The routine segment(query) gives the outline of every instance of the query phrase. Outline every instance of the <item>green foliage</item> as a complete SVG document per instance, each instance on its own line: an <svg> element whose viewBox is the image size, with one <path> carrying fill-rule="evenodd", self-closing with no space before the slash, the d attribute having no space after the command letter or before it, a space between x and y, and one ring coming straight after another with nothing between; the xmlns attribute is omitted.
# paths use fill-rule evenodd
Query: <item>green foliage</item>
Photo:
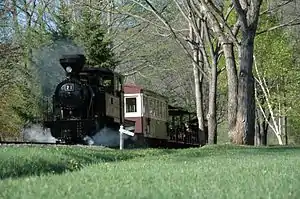
<svg viewBox="0 0 300 199"><path fill-rule="evenodd" d="M7 135L10 137L18 136L22 125L25 121L30 120L40 115L40 108L38 103L39 101L39 91L34 89L38 89L39 87L30 84L30 81L26 80L25 77L20 74L16 77L21 79L21 81L15 81L16 85L11 85L5 92L1 93L1 103L0 108L1 112L0 121L0 127L1 131L7 132L11 135Z"/></svg>
<svg viewBox="0 0 300 199"><path fill-rule="evenodd" d="M236 23L238 19L238 15L235 11L231 9L232 5L232 1L230 0L224 0L223 3L223 16L227 17L227 22L230 27L233 27ZM228 11L232 10L231 11L231 12Z"/></svg>
<svg viewBox="0 0 300 199"><path fill-rule="evenodd" d="M15 114L13 107L14 103L18 100L17 96L13 95L13 92L17 90L15 89L11 89L11 91L7 93L2 93L0 100L0 125L1 133L0 137L4 138L7 137L14 137L18 136L19 127L22 123L22 118L17 114Z"/></svg>
<svg viewBox="0 0 300 199"><path fill-rule="evenodd" d="M72 32L71 34L72 26L72 21L70 20L72 16L70 7L67 5L66 5L65 1L60 1L58 8L58 13L53 15L53 19L56 25L56 31L53 31L52 34L52 40L68 39L72 39Z"/></svg>
<svg viewBox="0 0 300 199"><path fill-rule="evenodd" d="M263 34L256 37L255 46L256 63L261 77L265 78L270 94L269 99L274 109L275 116L288 116L288 133L293 140L299 143L299 134L300 122L299 117L300 107L297 102L299 98L298 95L299 91L298 86L300 82L300 74L293 58L294 51L290 42L290 34L287 30L277 29ZM273 15L263 15L260 20L259 31L269 28L278 24L279 20L277 16ZM265 103L264 106L268 111L267 105ZM258 87L259 91L262 95L261 89ZM279 104L281 109L279 112Z"/></svg>
<svg viewBox="0 0 300 199"><path fill-rule="evenodd" d="M38 83L38 77L36 67L32 55L33 49L37 48L45 43L49 40L50 36L45 29L44 22L38 26L38 25L29 22L27 17L27 22L25 27L15 22L11 34L12 37L7 39L0 48L1 53L0 62L1 67L0 70L1 77L0 78L1 89L0 94L1 98L0 111L1 111L0 118L0 132L2 132L1 137L9 137L14 138L19 137L19 133L25 121L31 120L35 117L40 116L40 104L39 104L41 93L41 89ZM37 8L37 13L41 14L42 10L38 5ZM37 21L41 21L41 16L36 14Z"/></svg>
<svg viewBox="0 0 300 199"><path fill-rule="evenodd" d="M101 67L114 69L117 63L117 62L112 51L112 42L105 37L106 30L102 26L99 22L100 15L96 13L92 13L85 8L82 12L81 20L75 23L75 27L73 31L74 37L78 44L84 47L85 56L87 57L87 64L93 66L97 66Z"/></svg>
<svg viewBox="0 0 300 199"><path fill-rule="evenodd" d="M1 45L2 54L0 67L0 72L1 76L0 78L1 90L0 94L1 98L0 109L0 127L2 134L1 133L2 138L5 137L18 137L20 129L24 121L38 115L39 111L39 107L37 103L37 99L39 95L39 88L34 81L36 76L34 70L30 70L30 68L24 68L24 63L22 59L23 57L23 53L22 49L18 46L13 45L9 43Z"/></svg>

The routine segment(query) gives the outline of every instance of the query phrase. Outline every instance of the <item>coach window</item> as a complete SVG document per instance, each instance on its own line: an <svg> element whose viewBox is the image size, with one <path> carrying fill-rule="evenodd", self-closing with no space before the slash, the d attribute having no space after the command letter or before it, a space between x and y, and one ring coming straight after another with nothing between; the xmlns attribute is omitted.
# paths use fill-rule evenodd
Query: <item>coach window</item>
<svg viewBox="0 0 300 199"><path fill-rule="evenodd" d="M155 116L158 117L159 117L159 108L157 99L156 98L154 102L155 104Z"/></svg>
<svg viewBox="0 0 300 199"><path fill-rule="evenodd" d="M103 84L103 79L104 78L100 77L98 79L98 86L102 86Z"/></svg>
<svg viewBox="0 0 300 199"><path fill-rule="evenodd" d="M163 119L163 102L160 102L161 115L161 119Z"/></svg>
<svg viewBox="0 0 300 199"><path fill-rule="evenodd" d="M129 113L137 112L136 100L135 96L134 98L126 98L126 112Z"/></svg>
<svg viewBox="0 0 300 199"><path fill-rule="evenodd" d="M119 87L119 91L122 91L123 80L122 77L118 77Z"/></svg>
<svg viewBox="0 0 300 199"><path fill-rule="evenodd" d="M162 102L158 101L158 116L161 120L162 116L162 108L161 103Z"/></svg>
<svg viewBox="0 0 300 199"><path fill-rule="evenodd" d="M103 77L103 85L105 88L107 92L112 93L113 93L114 90L113 79L109 76L105 77Z"/></svg>
<svg viewBox="0 0 300 199"><path fill-rule="evenodd" d="M161 107L162 115L162 119L165 119L165 109L164 104L165 103L161 102Z"/></svg>
<svg viewBox="0 0 300 199"><path fill-rule="evenodd" d="M115 90L119 92L120 90L121 92L121 87L122 83L121 82L121 78L117 76L115 78Z"/></svg>
<svg viewBox="0 0 300 199"><path fill-rule="evenodd" d="M149 105L148 103L149 112L149 114L150 112L149 117L152 116L153 116L154 112L153 114L153 102L151 98L148 98L148 101Z"/></svg>
<svg viewBox="0 0 300 199"><path fill-rule="evenodd" d="M152 108L153 112L153 117L156 117L157 115L157 111L156 100L154 99L152 99L152 106L153 110Z"/></svg>
<svg viewBox="0 0 300 199"><path fill-rule="evenodd" d="M161 110L160 101L158 99L157 104L158 111L157 109L158 113L158 117L160 120L161 116Z"/></svg>
<svg viewBox="0 0 300 199"><path fill-rule="evenodd" d="M157 113L157 117L160 118L160 105L158 100L156 101Z"/></svg>
<svg viewBox="0 0 300 199"><path fill-rule="evenodd" d="M165 118L168 119L168 104L166 103L164 104Z"/></svg>

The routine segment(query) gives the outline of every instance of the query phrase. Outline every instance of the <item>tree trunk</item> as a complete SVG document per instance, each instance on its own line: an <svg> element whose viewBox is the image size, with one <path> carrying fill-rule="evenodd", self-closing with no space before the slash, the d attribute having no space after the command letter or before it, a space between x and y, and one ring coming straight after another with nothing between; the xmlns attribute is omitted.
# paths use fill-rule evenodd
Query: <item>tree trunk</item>
<svg viewBox="0 0 300 199"><path fill-rule="evenodd" d="M283 121L284 125L283 133L285 137L285 145L288 145L288 131L287 127L288 123L287 121L287 117L286 112L283 117ZM284 86L283 93L284 102L283 105L285 109L287 108L286 101L286 89L285 91L286 87L285 88L286 84L286 79L283 77Z"/></svg>
<svg viewBox="0 0 300 199"><path fill-rule="evenodd" d="M269 126L265 120L264 119L262 126L265 128L261 128L261 132L262 130L261 135L261 144L264 146L268 145L267 144L268 127Z"/></svg>
<svg viewBox="0 0 300 199"><path fill-rule="evenodd" d="M234 52L233 43L225 42L224 42L223 46L224 54L226 62L226 66L228 83L228 131L229 129L228 135L231 142L233 141L233 136L235 128L236 121L237 115L237 91L238 93L237 72L235 59Z"/></svg>
<svg viewBox="0 0 300 199"><path fill-rule="evenodd" d="M269 114L267 119L266 121L265 117L261 114L258 113L261 111L257 110L256 123L257 121L256 128L256 145L261 145L266 146L267 144L267 138L269 126L268 122L270 122L271 116L271 114Z"/></svg>
<svg viewBox="0 0 300 199"><path fill-rule="evenodd" d="M288 137L287 124L288 124L287 121L287 116L284 116L284 129L285 141L285 145L288 145Z"/></svg>
<svg viewBox="0 0 300 199"><path fill-rule="evenodd" d="M109 11L107 14L107 28L108 26L107 31L107 33L110 37L111 30L112 18L112 14L111 10L113 9L113 1L111 0L107 0L107 3ZM91 5L91 2L90 3Z"/></svg>
<svg viewBox="0 0 300 199"><path fill-rule="evenodd" d="M197 45L191 44L190 45L191 49L192 47L193 55L193 60L194 58L193 67L194 81L195 91L196 111L197 115L199 132L198 137L200 145L204 145L205 143L204 123L203 102L202 81L202 76L196 63L197 63L203 68L203 56ZM197 44L198 43L200 38L196 37L195 35L192 26L191 22L189 25L190 36L190 40L194 42L193 43Z"/></svg>
<svg viewBox="0 0 300 199"><path fill-rule="evenodd" d="M254 85L254 80L252 72L253 62L254 41L255 31L249 31L242 32L242 38L240 50L240 68L238 90L238 106L236 126L236 131L233 140L234 143L239 144L254 145L255 121L255 108Z"/></svg>
<svg viewBox="0 0 300 199"><path fill-rule="evenodd" d="M19 39L20 33L18 19L17 6L17 2L18 1L14 0L12 2L12 11L13 21L14 29L15 33L14 38L16 38L17 41L15 42L20 42L18 41Z"/></svg>
<svg viewBox="0 0 300 199"><path fill-rule="evenodd" d="M216 101L217 83L217 55L214 56L213 61L211 68L211 77L209 87L209 104L207 117L208 123L208 144L217 144L217 130L216 111Z"/></svg>
<svg viewBox="0 0 300 199"><path fill-rule="evenodd" d="M255 128L255 144L256 146L260 146L262 144L261 141L261 117L259 115L259 111L260 110L256 109L256 113Z"/></svg>
<svg viewBox="0 0 300 199"><path fill-rule="evenodd" d="M261 128L260 127L261 132L260 130L261 140L261 145L266 146L267 144L267 138L269 126L268 122L270 122L271 116L271 115L270 113L267 120L264 118L262 118L262 120L260 124Z"/></svg>
<svg viewBox="0 0 300 199"><path fill-rule="evenodd" d="M204 124L203 103L202 105L203 100L202 91L202 83L201 79L200 72L196 64L193 64L194 80L195 86L195 90L196 108L197 116L198 120L199 134L199 142L201 145L205 144ZM197 54L194 52L195 53L194 56Z"/></svg>

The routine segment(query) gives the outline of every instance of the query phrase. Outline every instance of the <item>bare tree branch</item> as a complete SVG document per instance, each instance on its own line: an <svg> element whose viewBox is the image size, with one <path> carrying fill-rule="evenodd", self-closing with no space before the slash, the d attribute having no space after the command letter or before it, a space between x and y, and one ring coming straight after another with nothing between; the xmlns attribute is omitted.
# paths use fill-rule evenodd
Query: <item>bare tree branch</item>
<svg viewBox="0 0 300 199"><path fill-rule="evenodd" d="M240 0L232 0L233 3L239 16L242 27L243 25L244 30L246 30L248 25L246 15L245 9L244 11L243 9L239 1Z"/></svg>
<svg viewBox="0 0 300 199"><path fill-rule="evenodd" d="M111 49L114 50L119 47L121 46L129 39L132 38L145 30L149 25L149 23L147 24L143 27L141 28L136 32L132 34L128 37L127 38L126 40L124 40L118 44L114 45L115 46Z"/></svg>
<svg viewBox="0 0 300 199"><path fill-rule="evenodd" d="M168 22L168 21L163 18L159 12L158 14L158 12L148 0L145 0L146 3L150 6L151 10L152 13L167 27L172 34L177 43L183 48L185 52L193 61L197 66L200 71L205 77L209 79L210 78L199 65L193 58L193 57L190 53L187 48L181 41L176 34L171 26ZM131 0L135 2L137 1ZM141 4L139 3L138 3L139 5ZM144 5L143 6L144 8Z"/></svg>
<svg viewBox="0 0 300 199"><path fill-rule="evenodd" d="M100 11L113 14L127 15L140 20L155 26L160 28L162 29L169 30L166 27L158 25L158 24L145 18L135 14L122 10L117 9L113 10L108 10L104 8L100 7L97 7L88 3L81 2L76 4L80 6L85 6L90 8L94 10ZM177 31L175 30L174 30L175 32Z"/></svg>
<svg viewBox="0 0 300 199"><path fill-rule="evenodd" d="M289 4L290 3L296 1L294 0L286 0L282 2L281 3L271 8L270 7L267 9L261 12L260 15L269 14L267 13L272 13L274 11L279 9L284 6Z"/></svg>
<svg viewBox="0 0 300 199"><path fill-rule="evenodd" d="M224 18L225 20L226 21L227 21L230 15L234 9L234 8L233 4L230 8L230 10L229 8Z"/></svg>
<svg viewBox="0 0 300 199"><path fill-rule="evenodd" d="M272 27L261 31L256 33L256 35L258 35L262 34L266 32L268 32L284 27L293 26L300 25L300 18L299 16L299 20L298 18L293 19L288 22L281 24ZM299 21L297 21L298 19Z"/></svg>
<svg viewBox="0 0 300 199"><path fill-rule="evenodd" d="M201 2L202 8L203 8L206 15L209 16L210 21L214 30L214 31L220 39L221 42L227 41L228 39L223 30L219 22L220 19L222 23L225 26L232 41L233 42L237 45L239 46L240 44L235 35L236 33L233 32L222 15L222 13L218 13L218 9L214 6L212 6L213 2L209 1L211 3L206 3L205 0L200 0ZM236 30L238 30L237 28Z"/></svg>
<svg viewBox="0 0 300 199"><path fill-rule="evenodd" d="M147 64L148 61L144 61L144 62L136 66L132 69L129 71L124 71L121 73L125 76L131 76L137 73L140 73L142 69L143 70L145 68L149 67Z"/></svg>

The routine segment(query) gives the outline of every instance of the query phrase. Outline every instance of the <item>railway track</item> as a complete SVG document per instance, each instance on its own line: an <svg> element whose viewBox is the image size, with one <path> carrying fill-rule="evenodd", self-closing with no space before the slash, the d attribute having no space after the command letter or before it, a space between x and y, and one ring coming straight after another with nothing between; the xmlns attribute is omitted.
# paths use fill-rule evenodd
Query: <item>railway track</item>
<svg viewBox="0 0 300 199"><path fill-rule="evenodd" d="M57 145L57 143L41 142L30 142L14 141L0 141L0 145L4 145L19 144L32 144L41 145L39 144L48 145Z"/></svg>
<svg viewBox="0 0 300 199"><path fill-rule="evenodd" d="M13 141L0 141L0 147L7 146L40 146L67 146L72 147L70 146L83 147L89 148L92 147L102 148L106 148L108 147L97 145L90 145L78 144L62 143L58 143L40 142L31 142Z"/></svg>

